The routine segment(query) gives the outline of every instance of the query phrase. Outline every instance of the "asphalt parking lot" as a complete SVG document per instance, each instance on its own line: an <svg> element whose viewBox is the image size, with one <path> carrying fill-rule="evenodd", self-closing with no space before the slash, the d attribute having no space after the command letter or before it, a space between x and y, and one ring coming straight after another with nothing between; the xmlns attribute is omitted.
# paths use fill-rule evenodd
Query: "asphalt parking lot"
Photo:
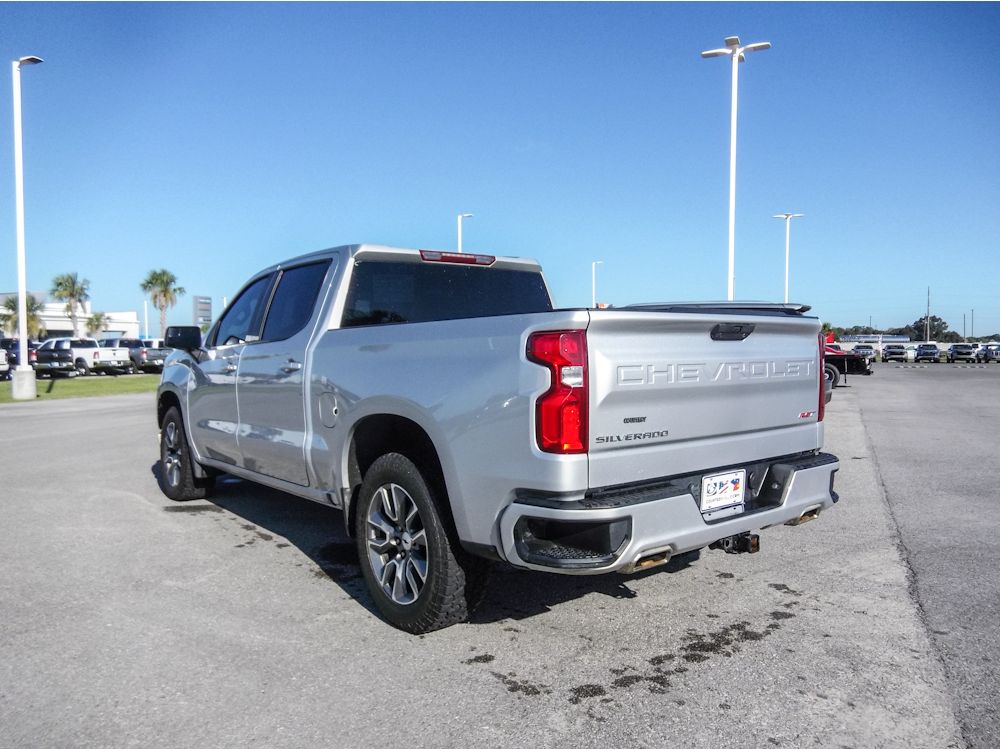
<svg viewBox="0 0 1000 750"><path fill-rule="evenodd" d="M997 508L995 431L1000 368L957 368L945 364L919 369L880 365L872 378L852 377L828 405L826 448L841 457L838 505L811 524L762 531L760 554L735 556L709 550L637 576L565 577L496 568L487 598L471 622L417 638L392 629L374 615L338 512L240 481L223 481L213 500L174 505L159 493L153 472L157 451L152 394L0 406L0 474L4 523L0 565L0 746L383 746L996 746L1000 741L997 627L999 548L988 512Z"/></svg>

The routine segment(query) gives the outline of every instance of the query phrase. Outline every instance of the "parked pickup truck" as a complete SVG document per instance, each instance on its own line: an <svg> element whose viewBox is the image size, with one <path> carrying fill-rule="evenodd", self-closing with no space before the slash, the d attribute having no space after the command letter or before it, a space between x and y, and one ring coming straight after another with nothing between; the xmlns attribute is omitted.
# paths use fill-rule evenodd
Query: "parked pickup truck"
<svg viewBox="0 0 1000 750"><path fill-rule="evenodd" d="M203 339L198 327L168 327L165 344L176 349L166 364L157 395L161 489L174 501L205 497L222 471L344 510L346 529L355 536L363 577L380 612L391 624L413 633L427 632L465 619L482 592L490 558L528 569L575 574L641 571L667 562L674 555L711 546L731 551L756 551L759 528L809 521L838 501L832 485L839 460L821 451L825 394L819 321L794 304L717 303L646 305L609 310L554 309L539 265L522 259L354 244L308 255L270 267L250 279Z"/></svg>
<svg viewBox="0 0 1000 750"><path fill-rule="evenodd" d="M49 375L63 375L67 377L73 377L78 374L74 360L74 353L65 340L61 342L57 339L49 339L41 344L34 353L35 355L31 362L36 372L36 376Z"/></svg>
<svg viewBox="0 0 1000 750"><path fill-rule="evenodd" d="M154 339L145 340L134 338L111 337L102 339L99 342L102 347L123 347L127 349L131 363L131 369L135 371L152 372L161 373L165 361L171 349L153 346Z"/></svg>
<svg viewBox="0 0 1000 750"><path fill-rule="evenodd" d="M101 347L95 339L87 338L55 338L48 340L53 342L54 347L59 350L70 350L75 368L79 375L87 375L93 372L113 373L124 372L131 366L127 348L117 347Z"/></svg>

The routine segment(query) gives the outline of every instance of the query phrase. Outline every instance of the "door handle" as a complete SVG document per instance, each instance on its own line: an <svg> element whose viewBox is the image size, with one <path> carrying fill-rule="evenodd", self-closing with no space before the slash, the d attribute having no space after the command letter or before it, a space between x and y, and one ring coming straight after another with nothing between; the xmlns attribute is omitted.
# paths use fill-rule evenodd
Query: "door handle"
<svg viewBox="0 0 1000 750"><path fill-rule="evenodd" d="M225 368L225 373L230 373L234 372L238 369L237 365L231 362L228 362Z"/></svg>
<svg viewBox="0 0 1000 750"><path fill-rule="evenodd" d="M296 361L289 359L286 365L282 366L282 371L289 373L295 372L301 370L302 364Z"/></svg>

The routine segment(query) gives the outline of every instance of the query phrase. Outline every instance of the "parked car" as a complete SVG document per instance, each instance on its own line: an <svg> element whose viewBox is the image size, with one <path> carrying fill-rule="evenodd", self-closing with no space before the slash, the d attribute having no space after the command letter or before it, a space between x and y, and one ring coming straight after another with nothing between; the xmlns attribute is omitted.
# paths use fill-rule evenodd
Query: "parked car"
<svg viewBox="0 0 1000 750"><path fill-rule="evenodd" d="M977 361L987 363L993 361L1000 361L1000 345L996 344L984 344L976 351Z"/></svg>
<svg viewBox="0 0 1000 750"><path fill-rule="evenodd" d="M887 344L883 347L882 354L882 358L883 362L897 361L904 362L908 361L907 352L907 347L902 344Z"/></svg>
<svg viewBox="0 0 1000 750"><path fill-rule="evenodd" d="M19 363L19 339L15 338L2 338L0 341L0 347L6 352L8 364L12 369L16 368ZM33 366L35 358L35 352L40 344L30 340L27 345L29 364Z"/></svg>
<svg viewBox="0 0 1000 750"><path fill-rule="evenodd" d="M965 343L958 343L949 346L947 358L949 363L953 363L959 361L976 362L976 348L974 345Z"/></svg>
<svg viewBox="0 0 1000 750"><path fill-rule="evenodd" d="M345 525L356 541L362 574L378 611L396 627L420 634L466 619L484 586L490 559L518 567L567 574L631 573L667 563L675 555L712 545L734 552L757 551L756 529L810 520L835 503L836 457L821 452L825 400L818 319L788 304L735 303L635 305L612 310L554 309L540 267L525 259L358 245L318 252L269 267L251 278L206 336L195 326L168 328L166 343L173 348L157 393L160 487L175 502L205 497L218 473L227 473L344 510Z"/></svg>
<svg viewBox="0 0 1000 750"><path fill-rule="evenodd" d="M136 338L109 337L100 340L101 347L125 347L128 351L132 370L148 372L161 372L165 361L171 350L160 347L155 347L152 339L144 340Z"/></svg>
<svg viewBox="0 0 1000 750"><path fill-rule="evenodd" d="M131 364L127 349L120 347L102 347L95 339L62 337L50 339L42 345L52 343L51 348L58 350L71 350L75 369L79 375L87 375L92 372L105 373L119 373L127 371Z"/></svg>
<svg viewBox="0 0 1000 750"><path fill-rule="evenodd" d="M926 361L936 363L940 361L940 350L936 344L921 344L917 346L916 355L915 353L914 362L918 363L922 361Z"/></svg>
<svg viewBox="0 0 1000 750"><path fill-rule="evenodd" d="M869 357L867 358L874 359L876 355L876 350L872 344L862 343L860 344L856 344L851 350L851 352L858 356Z"/></svg>

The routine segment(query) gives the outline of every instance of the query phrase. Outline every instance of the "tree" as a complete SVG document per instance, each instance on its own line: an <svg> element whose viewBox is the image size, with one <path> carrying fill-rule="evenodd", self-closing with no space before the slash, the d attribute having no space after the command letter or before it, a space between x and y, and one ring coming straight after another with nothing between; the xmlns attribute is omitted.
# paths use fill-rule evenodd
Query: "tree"
<svg viewBox="0 0 1000 750"><path fill-rule="evenodd" d="M105 313L101 312L94 312L87 320L86 324L88 333L95 338L98 334L107 330L110 320L109 316Z"/></svg>
<svg viewBox="0 0 1000 750"><path fill-rule="evenodd" d="M166 329L166 310L175 305L178 297L185 294L185 289L176 285L177 279L174 274L165 269L151 270L141 285L142 291L149 294L154 305L160 311L160 336L164 338Z"/></svg>
<svg viewBox="0 0 1000 750"><path fill-rule="evenodd" d="M930 315L929 334L926 340L935 341L947 341L949 328L947 322L935 315ZM925 340L927 316L923 316L912 323L909 327L915 335L915 340Z"/></svg>
<svg viewBox="0 0 1000 750"><path fill-rule="evenodd" d="M45 333L45 326L41 319L41 314L44 306L33 295L29 294L26 297L26 318L28 339L39 338ZM10 331L13 337L17 337L19 328L18 307L18 297L13 295L7 298L3 305L3 312L0 312L0 326L6 331Z"/></svg>
<svg viewBox="0 0 1000 750"><path fill-rule="evenodd" d="M57 300L66 302L65 311L72 321L73 337L79 336L78 313L78 308L82 308L82 305L90 299L89 292L89 279L79 279L77 272L57 275L53 280L53 285L50 293Z"/></svg>

